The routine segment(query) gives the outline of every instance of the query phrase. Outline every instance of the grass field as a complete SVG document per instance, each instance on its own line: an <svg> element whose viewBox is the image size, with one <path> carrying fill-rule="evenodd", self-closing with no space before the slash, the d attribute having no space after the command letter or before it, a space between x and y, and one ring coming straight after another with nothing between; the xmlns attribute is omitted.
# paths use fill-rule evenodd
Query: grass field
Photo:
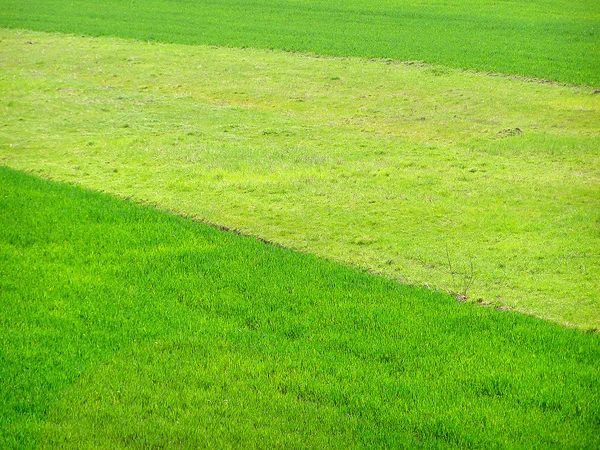
<svg viewBox="0 0 600 450"><path fill-rule="evenodd" d="M435 66L416 66L355 59L315 58L276 52L153 44L112 39L95 39L3 30L2 34L0 112L6 119L0 130L1 164L152 203L160 207L243 231L281 244L380 273L397 280L467 294L470 300L503 305L562 323L589 329L600 328L600 255L598 243L600 218L600 97L591 89L544 85L451 70Z"/></svg>
<svg viewBox="0 0 600 450"><path fill-rule="evenodd" d="M178 43L293 50L327 55L424 61L454 67L521 75L581 85L600 86L600 2L595 0L511 0L492 2L484 0L439 1L377 0L352 0L341 2L322 0L146 0L142 2L114 0L3 0L0 6L0 26L103 36L110 35L136 39Z"/></svg>
<svg viewBox="0 0 600 450"><path fill-rule="evenodd" d="M3 448L230 448L416 448L468 447L473 448L597 448L600 443L600 364L600 335L584 333L514 313L460 304L447 295L405 286L316 258L266 244L83 189L45 181L12 170L0 169L0 343L0 438Z"/></svg>
<svg viewBox="0 0 600 450"><path fill-rule="evenodd" d="M346 1L339 4L321 0L148 0L143 2L108 0L3 0L0 9L0 135L0 448L600 448L600 2L589 0Z"/></svg>

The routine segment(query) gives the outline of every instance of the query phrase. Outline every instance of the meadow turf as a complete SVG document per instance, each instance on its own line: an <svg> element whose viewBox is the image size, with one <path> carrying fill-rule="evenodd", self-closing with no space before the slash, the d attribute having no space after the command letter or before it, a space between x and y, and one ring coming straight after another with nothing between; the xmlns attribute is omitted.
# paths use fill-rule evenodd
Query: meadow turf
<svg viewBox="0 0 600 450"><path fill-rule="evenodd" d="M348 58L318 58L271 51L146 43L108 38L89 38L10 30L0 31L0 116L0 163L158 205L162 208L242 231L286 246L366 269L400 281L465 294L470 301L499 305L585 329L600 329L600 215L600 96L592 89L540 84L451 70L443 67L397 64Z"/></svg>
<svg viewBox="0 0 600 450"><path fill-rule="evenodd" d="M436 1L388 0L348 0L341 2L326 0L147 0L143 1L101 0L3 0L0 4L0 26L101 36L113 36L165 42L289 50L329 55L423 61L452 67L505 73L582 85L600 86L600 3L596 0L513 0L492 2L485 0Z"/></svg>
<svg viewBox="0 0 600 450"><path fill-rule="evenodd" d="M0 11L0 32L0 166L0 191L0 448L600 448L600 335L560 326L564 324L595 332L600 328L600 94L599 2L566 0L425 2L352 0L338 4L316 0L238 1L3 0ZM289 248L226 232L180 216L225 226ZM39 179L23 170L86 188ZM78 36L25 31L21 28L74 33Z"/></svg>
<svg viewBox="0 0 600 450"><path fill-rule="evenodd" d="M0 176L0 439L3 448L229 448L405 448L597 448L600 444L600 337L515 313L457 303L451 296L425 289L416 289L310 256L264 243L81 188L46 181L2 167Z"/></svg>

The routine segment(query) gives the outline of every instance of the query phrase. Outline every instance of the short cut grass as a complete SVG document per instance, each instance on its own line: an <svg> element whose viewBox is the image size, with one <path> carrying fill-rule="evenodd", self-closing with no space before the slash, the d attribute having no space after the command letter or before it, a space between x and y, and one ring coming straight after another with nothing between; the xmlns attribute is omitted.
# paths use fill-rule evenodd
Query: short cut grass
<svg viewBox="0 0 600 450"><path fill-rule="evenodd" d="M0 113L6 119L0 129L0 162L10 166L148 202L170 210L242 231L280 244L366 269L408 283L456 292L472 301L506 306L555 321L588 329L600 329L600 255L597 244L600 236L600 96L592 89L545 85L452 70L435 66L417 66L356 59L316 58L277 52L160 44L2 30Z"/></svg>

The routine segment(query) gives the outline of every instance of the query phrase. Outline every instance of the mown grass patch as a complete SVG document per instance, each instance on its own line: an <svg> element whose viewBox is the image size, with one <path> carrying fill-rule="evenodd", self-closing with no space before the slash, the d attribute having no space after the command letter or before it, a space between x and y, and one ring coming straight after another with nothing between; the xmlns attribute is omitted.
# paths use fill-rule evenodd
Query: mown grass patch
<svg viewBox="0 0 600 450"><path fill-rule="evenodd" d="M600 96L590 89L542 85L427 66L415 66L351 59L314 58L277 52L154 44L103 38L96 39L4 30L1 35L0 113L5 119L0 131L0 157L3 164L144 201L285 245L367 269L404 282L467 294L468 299L501 305L589 330L600 327L599 302L600 256L598 252L600 196Z"/></svg>
<svg viewBox="0 0 600 450"><path fill-rule="evenodd" d="M46 181L5 168L0 169L0 332L2 347L0 371L0 437L4 447L102 448L196 447L327 448L360 447L521 447L594 448L599 445L600 409L600 337L520 315L457 303L452 297L424 289L413 289L339 265L240 236L94 192Z"/></svg>
<svg viewBox="0 0 600 450"><path fill-rule="evenodd" d="M600 6L596 0L526 0L491 2L483 0L439 1L435 2L399 0L356 0L340 2L325 0L222 0L200 1L172 0L147 0L143 2L72 0L4 0L0 8L0 26L101 36L113 36L165 42L290 50L329 55L424 61L453 67L505 73L577 84L600 86Z"/></svg>

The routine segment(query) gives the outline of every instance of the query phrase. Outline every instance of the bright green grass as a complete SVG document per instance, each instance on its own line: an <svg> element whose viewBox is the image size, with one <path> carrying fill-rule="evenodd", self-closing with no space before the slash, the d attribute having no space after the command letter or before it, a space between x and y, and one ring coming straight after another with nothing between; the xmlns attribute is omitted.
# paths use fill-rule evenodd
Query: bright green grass
<svg viewBox="0 0 600 450"><path fill-rule="evenodd" d="M6 30L0 33L0 117L0 163L155 204L173 211L223 225L300 250L361 267L401 281L463 293L474 266L473 283L466 291L469 298L508 306L538 316L587 329L600 327L600 97L593 90L543 85L444 69L350 59L313 58L276 52L151 44L104 38L92 39Z"/></svg>
<svg viewBox="0 0 600 450"><path fill-rule="evenodd" d="M0 439L3 448L228 448L358 448L362 447L579 448L597 448L600 442L600 337L517 314L458 303L451 297L424 289L410 288L345 267L246 238L86 190L41 180L12 170L0 169Z"/></svg>
<svg viewBox="0 0 600 450"><path fill-rule="evenodd" d="M103 0L3 0L0 5L0 26L96 35L108 35L145 40L193 44L282 49L330 55L418 60L454 67L506 73L585 85L600 86L600 3L596 0L510 0L506 1L470 0L415 1L411 0L352 0L341 2L326 0L152 0L137 1Z"/></svg>

